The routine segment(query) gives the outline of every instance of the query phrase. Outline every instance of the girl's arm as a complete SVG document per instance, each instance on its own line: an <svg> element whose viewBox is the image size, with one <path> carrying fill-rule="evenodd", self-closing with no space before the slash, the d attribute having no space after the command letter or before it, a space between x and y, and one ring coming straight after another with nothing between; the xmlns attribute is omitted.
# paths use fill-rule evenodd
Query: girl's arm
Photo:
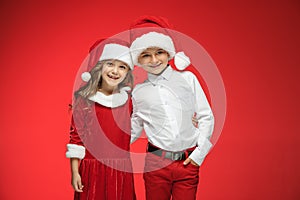
<svg viewBox="0 0 300 200"><path fill-rule="evenodd" d="M85 148L82 141L80 135L79 137L79 132L84 133L85 120L84 115L85 117L85 112L83 112L83 110L84 106L83 101L79 101L77 106L81 106L80 108L75 110L72 114L71 124L70 129L70 140L68 144L67 143L67 147L66 158L70 158L71 176L71 184L75 191L78 192L83 192L83 186L81 181L81 177L79 173L79 169L80 159L83 159L85 156Z"/></svg>
<svg viewBox="0 0 300 200"><path fill-rule="evenodd" d="M77 132L76 128L74 124L73 118L72 116L70 135L70 141L68 145L67 143L67 148L66 157L69 158L70 158L71 174L71 184L75 191L78 192L82 192L82 188L83 188L81 181L81 178L79 172L79 167L80 159L83 159L85 155L85 148Z"/></svg>
<svg viewBox="0 0 300 200"><path fill-rule="evenodd" d="M80 160L77 158L70 158L70 162L71 168L72 178L71 183L73 187L76 192L83 192L83 186L81 181L81 177L78 171L79 165Z"/></svg>

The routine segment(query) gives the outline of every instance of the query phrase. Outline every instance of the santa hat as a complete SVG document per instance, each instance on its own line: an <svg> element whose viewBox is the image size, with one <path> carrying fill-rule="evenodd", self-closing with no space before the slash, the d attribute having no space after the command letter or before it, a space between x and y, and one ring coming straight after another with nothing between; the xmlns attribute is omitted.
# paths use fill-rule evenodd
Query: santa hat
<svg viewBox="0 0 300 200"><path fill-rule="evenodd" d="M91 76L92 75L88 72L98 63L96 62L101 61L111 59L115 59L121 61L125 63L129 66L132 71L134 66L135 65L133 65L130 53L129 44L126 42L122 40L114 38L109 38L105 39L101 39L96 41L91 47L89 52L90 54L87 70L87 72L82 73L81 77L83 81L87 82L90 80Z"/></svg>
<svg viewBox="0 0 300 200"><path fill-rule="evenodd" d="M158 47L163 49L169 53L169 59L174 58L174 63L177 69L183 70L190 65L190 59L182 52L177 52L171 34L173 26L170 24L166 18L158 16L150 16L142 16L132 23L130 30L130 35L131 41L130 52L133 60L133 64L139 66L138 59L139 55L145 50L150 47Z"/></svg>

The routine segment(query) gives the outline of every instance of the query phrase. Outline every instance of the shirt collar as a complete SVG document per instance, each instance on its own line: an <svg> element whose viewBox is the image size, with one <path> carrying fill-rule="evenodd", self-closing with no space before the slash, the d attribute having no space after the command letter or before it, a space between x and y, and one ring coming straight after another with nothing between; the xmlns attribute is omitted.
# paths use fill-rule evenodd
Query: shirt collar
<svg viewBox="0 0 300 200"><path fill-rule="evenodd" d="M150 73L148 73L148 80L153 83L159 80L164 79L169 80L173 72L173 70L170 66L169 64L166 69L159 75L155 75Z"/></svg>

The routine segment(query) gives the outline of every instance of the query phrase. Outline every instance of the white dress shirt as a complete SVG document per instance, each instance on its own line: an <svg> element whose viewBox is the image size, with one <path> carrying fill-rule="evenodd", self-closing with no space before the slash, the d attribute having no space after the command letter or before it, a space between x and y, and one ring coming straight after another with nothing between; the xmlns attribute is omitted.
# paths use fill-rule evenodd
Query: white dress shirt
<svg viewBox="0 0 300 200"><path fill-rule="evenodd" d="M212 134L214 126L214 117L204 92L194 74L188 71L180 72L173 70L169 65L163 73L158 76L148 73L148 79L143 83L136 86L132 92L133 112L131 120L132 125L131 136L131 142L134 142L141 134L144 129L150 143L164 150L173 152L180 151L193 147L197 145L197 147L189 157L200 166L212 145L209 140ZM191 120L195 112L198 120L198 128L194 127Z"/></svg>

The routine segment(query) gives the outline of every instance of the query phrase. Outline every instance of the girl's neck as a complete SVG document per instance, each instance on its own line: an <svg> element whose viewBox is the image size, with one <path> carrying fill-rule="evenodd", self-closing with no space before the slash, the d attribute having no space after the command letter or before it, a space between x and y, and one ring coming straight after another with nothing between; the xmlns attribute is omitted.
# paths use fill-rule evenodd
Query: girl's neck
<svg viewBox="0 0 300 200"><path fill-rule="evenodd" d="M102 94L109 96L107 95L112 95L114 93L118 92L118 89L115 87L111 87L103 85L98 89L98 91L104 93Z"/></svg>

